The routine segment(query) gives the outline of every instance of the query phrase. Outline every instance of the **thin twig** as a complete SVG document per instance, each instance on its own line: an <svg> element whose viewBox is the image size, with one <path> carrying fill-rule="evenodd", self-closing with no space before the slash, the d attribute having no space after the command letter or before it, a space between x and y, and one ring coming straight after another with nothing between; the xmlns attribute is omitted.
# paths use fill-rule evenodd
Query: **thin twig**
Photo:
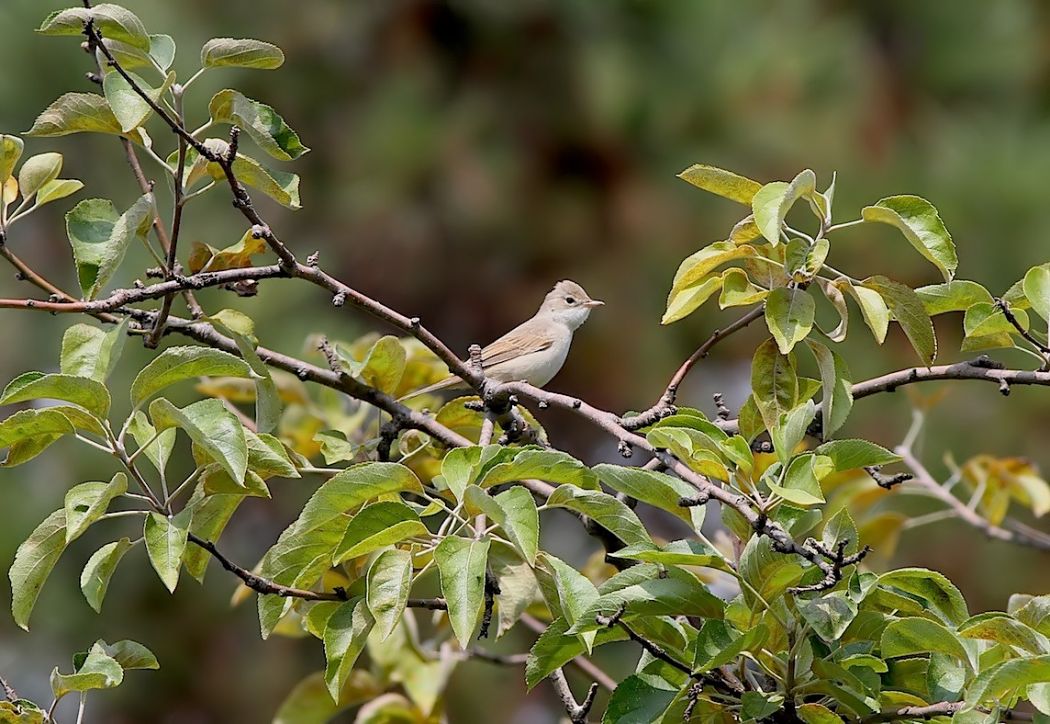
<svg viewBox="0 0 1050 724"><path fill-rule="evenodd" d="M597 683L592 683L583 702L577 703L561 668L556 668L549 677L556 693L561 700L572 724L585 724L587 716L593 704L598 687Z"/></svg>

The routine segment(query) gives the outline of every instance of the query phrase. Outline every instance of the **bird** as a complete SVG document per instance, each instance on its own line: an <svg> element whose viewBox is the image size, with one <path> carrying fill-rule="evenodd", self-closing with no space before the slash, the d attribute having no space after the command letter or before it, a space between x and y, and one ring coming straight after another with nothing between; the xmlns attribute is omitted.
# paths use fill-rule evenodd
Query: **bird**
<svg viewBox="0 0 1050 724"><path fill-rule="evenodd" d="M592 299L579 283L569 280L558 281L546 296L535 315L481 350L481 366L486 377L498 382L512 382L523 381L542 388L554 377L564 364L575 332L588 318L592 309L604 305L603 301ZM400 399L405 400L430 392L466 386L458 376L450 375L443 380L410 393Z"/></svg>

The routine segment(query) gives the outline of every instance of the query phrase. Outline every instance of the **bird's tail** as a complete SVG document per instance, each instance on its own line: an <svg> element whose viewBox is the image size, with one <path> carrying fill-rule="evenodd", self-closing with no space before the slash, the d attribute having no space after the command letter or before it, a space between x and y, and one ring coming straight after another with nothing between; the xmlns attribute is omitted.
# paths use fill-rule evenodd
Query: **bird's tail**
<svg viewBox="0 0 1050 724"><path fill-rule="evenodd" d="M442 380L433 384L409 393L399 398L397 402L403 402L421 395L455 387L460 386L464 384L460 378L453 375L450 375Z"/></svg>

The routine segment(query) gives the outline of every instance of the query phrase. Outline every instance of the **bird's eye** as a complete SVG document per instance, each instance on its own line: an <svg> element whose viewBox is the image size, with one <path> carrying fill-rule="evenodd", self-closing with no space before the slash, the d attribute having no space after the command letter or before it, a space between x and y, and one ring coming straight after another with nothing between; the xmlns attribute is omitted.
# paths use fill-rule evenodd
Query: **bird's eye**
<svg viewBox="0 0 1050 724"><path fill-rule="evenodd" d="M565 298L565 302L570 305L574 305L578 302L577 301L574 297L570 296Z"/></svg>

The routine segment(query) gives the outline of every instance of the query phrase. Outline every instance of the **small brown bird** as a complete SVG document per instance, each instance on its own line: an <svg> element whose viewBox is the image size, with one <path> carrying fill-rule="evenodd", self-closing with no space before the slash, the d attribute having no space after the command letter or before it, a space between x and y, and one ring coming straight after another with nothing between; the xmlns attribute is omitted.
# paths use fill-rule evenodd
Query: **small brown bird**
<svg viewBox="0 0 1050 724"><path fill-rule="evenodd" d="M592 299L580 285L570 280L564 280L557 283L546 296L538 311L533 317L485 347L481 354L482 369L488 378L501 382L522 381L541 387L549 382L561 368L567 356L574 333L587 319L592 309L604 305L602 301ZM434 391L466 386L459 377L451 375L439 382L411 393L402 399L406 399Z"/></svg>

